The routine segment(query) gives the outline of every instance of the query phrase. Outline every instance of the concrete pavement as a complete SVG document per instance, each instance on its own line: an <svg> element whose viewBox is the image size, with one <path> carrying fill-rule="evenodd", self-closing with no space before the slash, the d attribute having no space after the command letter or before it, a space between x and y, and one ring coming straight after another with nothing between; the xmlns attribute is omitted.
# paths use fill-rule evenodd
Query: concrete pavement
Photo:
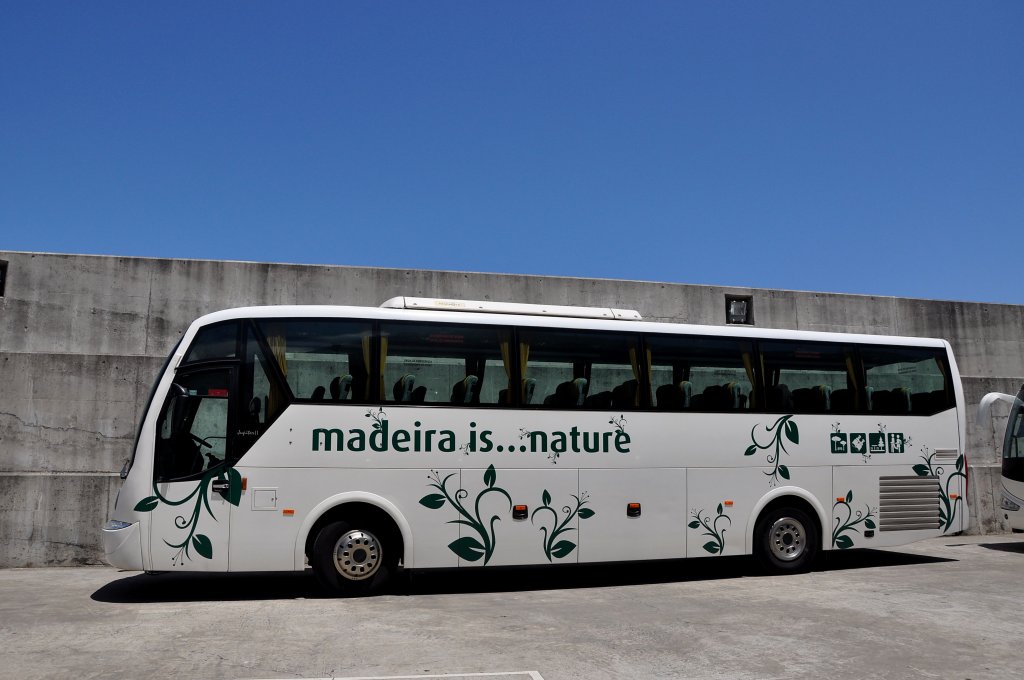
<svg viewBox="0 0 1024 680"><path fill-rule="evenodd" d="M753 564L744 558L709 558L684 562L561 568L422 573L400 580L388 594L361 600L325 599L310 576L299 574L134 574L98 567L0 570L0 678L99 677L279 678L415 676L487 677L501 680L647 678L1001 678L1024 676L1017 631L1024 590L1024 538L1015 535L946 537L896 549L834 553L818 571L800 576L755 576Z"/></svg>

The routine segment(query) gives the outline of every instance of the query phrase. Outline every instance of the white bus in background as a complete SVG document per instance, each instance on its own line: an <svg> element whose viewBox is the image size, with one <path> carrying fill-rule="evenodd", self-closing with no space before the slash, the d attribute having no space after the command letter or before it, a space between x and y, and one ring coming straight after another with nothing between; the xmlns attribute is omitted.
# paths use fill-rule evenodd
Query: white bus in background
<svg viewBox="0 0 1024 680"><path fill-rule="evenodd" d="M311 568L324 586L343 595L375 592L400 566L409 569L616 562L754 554L769 572L805 571L822 550L898 545L966 528L963 396L950 346L943 340L650 323L628 310L396 298L377 308L310 306L254 307L216 312L192 322L156 380L104 539L107 561L128 570L283 571Z"/></svg>
<svg viewBox="0 0 1024 680"><path fill-rule="evenodd" d="M1001 401L1010 405L1010 409L1002 447L1001 479L1002 485L1001 510L1011 529L1016 532L1024 531L1024 384L1016 396L1000 393L991 393L982 398L978 415L978 422L987 426L989 412L992 402Z"/></svg>

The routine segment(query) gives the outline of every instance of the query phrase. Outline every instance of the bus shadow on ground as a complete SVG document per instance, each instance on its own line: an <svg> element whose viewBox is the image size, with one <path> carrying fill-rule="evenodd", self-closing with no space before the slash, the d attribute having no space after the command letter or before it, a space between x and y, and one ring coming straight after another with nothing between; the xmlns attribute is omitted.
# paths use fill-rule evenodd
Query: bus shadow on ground
<svg viewBox="0 0 1024 680"><path fill-rule="evenodd" d="M719 557L714 559L611 563L591 565L566 565L534 567L498 567L464 570L450 569L419 572L399 572L381 595L407 596L593 588L707 581L760 576L759 568L751 557ZM91 595L94 601L113 603L136 603L313 599L329 597L319 586L310 573L250 573L222 574L165 572L160 574L132 574L106 584ZM947 562L956 560L925 555L866 549L827 553L815 569L824 572ZM984 548L1005 545L1019 546L1024 544L988 544Z"/></svg>
<svg viewBox="0 0 1024 680"><path fill-rule="evenodd" d="M978 544L980 547L988 549L1013 553L1024 553L1024 542L1017 541L1015 542L987 543Z"/></svg>

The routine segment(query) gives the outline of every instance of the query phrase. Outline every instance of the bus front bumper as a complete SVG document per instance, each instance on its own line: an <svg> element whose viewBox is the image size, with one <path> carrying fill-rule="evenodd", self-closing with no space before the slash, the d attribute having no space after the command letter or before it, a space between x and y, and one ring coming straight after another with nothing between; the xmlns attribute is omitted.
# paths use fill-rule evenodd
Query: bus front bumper
<svg viewBox="0 0 1024 680"><path fill-rule="evenodd" d="M123 570L138 571L143 571L142 549L140 524L115 521L110 521L103 527L102 531L105 560L108 564Z"/></svg>

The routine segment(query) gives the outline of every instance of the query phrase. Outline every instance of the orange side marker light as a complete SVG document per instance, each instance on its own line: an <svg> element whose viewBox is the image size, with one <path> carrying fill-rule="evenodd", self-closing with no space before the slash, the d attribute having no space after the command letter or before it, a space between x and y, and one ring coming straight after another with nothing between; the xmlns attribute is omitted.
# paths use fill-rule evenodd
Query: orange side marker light
<svg viewBox="0 0 1024 680"><path fill-rule="evenodd" d="M285 516L294 516L295 512L295 510L290 508L284 508L281 513Z"/></svg>
<svg viewBox="0 0 1024 680"><path fill-rule="evenodd" d="M732 507L735 503L731 500L725 500L722 504L726 507Z"/></svg>

